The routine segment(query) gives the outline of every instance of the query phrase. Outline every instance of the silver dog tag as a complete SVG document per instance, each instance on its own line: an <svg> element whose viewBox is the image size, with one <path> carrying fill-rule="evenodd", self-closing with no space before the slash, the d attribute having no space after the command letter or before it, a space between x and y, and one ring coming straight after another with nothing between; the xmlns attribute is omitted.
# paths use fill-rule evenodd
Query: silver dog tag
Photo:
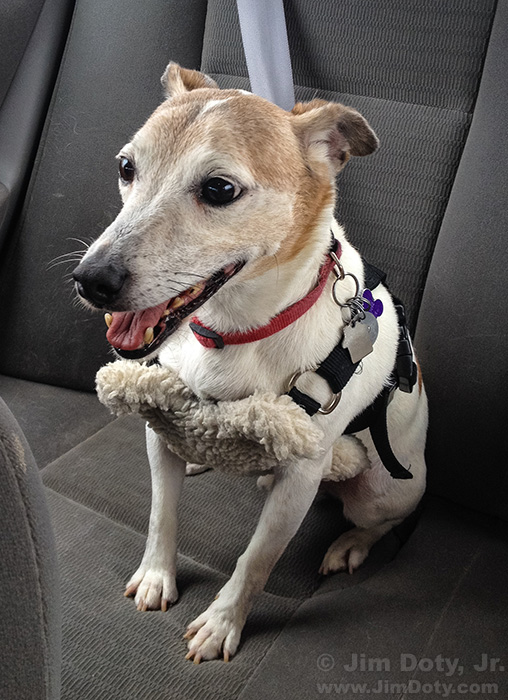
<svg viewBox="0 0 508 700"><path fill-rule="evenodd" d="M378 322L376 316L370 312L364 311L365 318L360 322L367 325L369 336L372 344L374 344L377 338L379 330Z"/></svg>
<svg viewBox="0 0 508 700"><path fill-rule="evenodd" d="M373 351L373 342L369 330L369 325L365 319L346 326L344 330L342 343L344 347L348 349L352 362L355 363L359 362ZM373 331L375 326L371 325ZM365 314L371 317L372 314ZM377 328L376 335L377 337Z"/></svg>

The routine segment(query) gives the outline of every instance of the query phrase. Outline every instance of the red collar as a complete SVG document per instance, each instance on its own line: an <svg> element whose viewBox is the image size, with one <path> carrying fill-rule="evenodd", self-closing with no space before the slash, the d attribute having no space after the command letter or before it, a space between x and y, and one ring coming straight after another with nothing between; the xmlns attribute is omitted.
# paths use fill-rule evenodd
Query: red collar
<svg viewBox="0 0 508 700"><path fill-rule="evenodd" d="M330 273L336 263L329 254L321 267L319 273L318 283L306 296L285 309L270 320L268 324L248 331L219 334L200 323L198 317L194 316L191 320L190 326L196 338L206 348L222 348L226 345L238 345L253 342L271 336L290 325L308 311L317 301L323 291ZM340 259L342 250L339 242L334 239L331 250Z"/></svg>

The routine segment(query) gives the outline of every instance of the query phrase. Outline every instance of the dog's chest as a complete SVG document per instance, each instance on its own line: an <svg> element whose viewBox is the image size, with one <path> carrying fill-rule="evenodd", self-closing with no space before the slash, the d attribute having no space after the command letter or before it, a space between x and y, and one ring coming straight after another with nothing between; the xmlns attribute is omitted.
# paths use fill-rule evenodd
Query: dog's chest
<svg viewBox="0 0 508 700"><path fill-rule="evenodd" d="M228 345L221 349L202 347L188 327L181 328L170 342L161 351L159 359L162 365L175 369L183 380L198 397L222 400L233 400L245 398L257 390L282 394L287 392L289 381L296 371L315 366L330 352L340 335L339 329L333 325L338 319L336 310L332 308L330 312L314 309L290 327L260 341L238 345ZM329 396L329 386L313 373L308 373L299 381L302 385L317 392L316 397L323 401ZM325 323L321 332L317 327L320 318Z"/></svg>
<svg viewBox="0 0 508 700"><path fill-rule="evenodd" d="M213 398L219 400L235 400L247 397L257 390L273 391L283 394L286 376L283 369L276 367L277 363L268 362L258 348L246 345L241 347L229 346L222 349L212 349L203 347L195 338L189 329L183 329L178 338L161 351L159 359L163 366L168 366L176 370L182 379L199 398Z"/></svg>

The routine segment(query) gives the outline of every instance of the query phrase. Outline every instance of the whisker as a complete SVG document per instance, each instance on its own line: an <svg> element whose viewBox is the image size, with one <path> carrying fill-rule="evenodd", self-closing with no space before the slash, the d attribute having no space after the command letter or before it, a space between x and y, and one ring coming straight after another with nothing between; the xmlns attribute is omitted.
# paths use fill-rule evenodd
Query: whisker
<svg viewBox="0 0 508 700"><path fill-rule="evenodd" d="M80 256L81 258L82 252L80 251L70 251L57 256L50 261L48 262L53 262L60 259L67 257L75 256L76 257Z"/></svg>
<svg viewBox="0 0 508 700"><path fill-rule="evenodd" d="M90 247L93 241L92 238L89 243L78 238L71 237L66 240L68 240L77 242L85 246L85 250L88 250Z"/></svg>
<svg viewBox="0 0 508 700"><path fill-rule="evenodd" d="M185 281L170 279L172 278L167 278L165 279L169 282L171 282L181 287L182 284L185 284ZM184 289L180 289L179 291L185 291L183 290L187 287L184 287ZM191 283L190 283L186 286L190 286L193 284Z"/></svg>
<svg viewBox="0 0 508 700"><path fill-rule="evenodd" d="M48 262L48 269L52 269L55 265L74 262L79 263L84 255L86 251L78 250L73 250L75 251L70 251L57 256Z"/></svg>
<svg viewBox="0 0 508 700"><path fill-rule="evenodd" d="M47 271L53 269L59 265L68 264L73 264L81 262L81 258L70 258L63 260L55 261L47 265Z"/></svg>
<svg viewBox="0 0 508 700"><path fill-rule="evenodd" d="M189 275L197 277L202 279L206 279L206 276L199 274L190 272L180 271L175 271L175 273L173 274L180 275Z"/></svg>

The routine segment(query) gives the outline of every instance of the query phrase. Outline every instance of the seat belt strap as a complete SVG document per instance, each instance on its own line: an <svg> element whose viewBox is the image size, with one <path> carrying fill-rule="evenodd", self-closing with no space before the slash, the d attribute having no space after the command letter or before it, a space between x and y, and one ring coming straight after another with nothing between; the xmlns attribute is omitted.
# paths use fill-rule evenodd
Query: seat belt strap
<svg viewBox="0 0 508 700"><path fill-rule="evenodd" d="M242 38L251 88L253 93L274 103L285 110L291 110L295 102L292 72L284 11L283 0L237 0L237 4Z"/></svg>

